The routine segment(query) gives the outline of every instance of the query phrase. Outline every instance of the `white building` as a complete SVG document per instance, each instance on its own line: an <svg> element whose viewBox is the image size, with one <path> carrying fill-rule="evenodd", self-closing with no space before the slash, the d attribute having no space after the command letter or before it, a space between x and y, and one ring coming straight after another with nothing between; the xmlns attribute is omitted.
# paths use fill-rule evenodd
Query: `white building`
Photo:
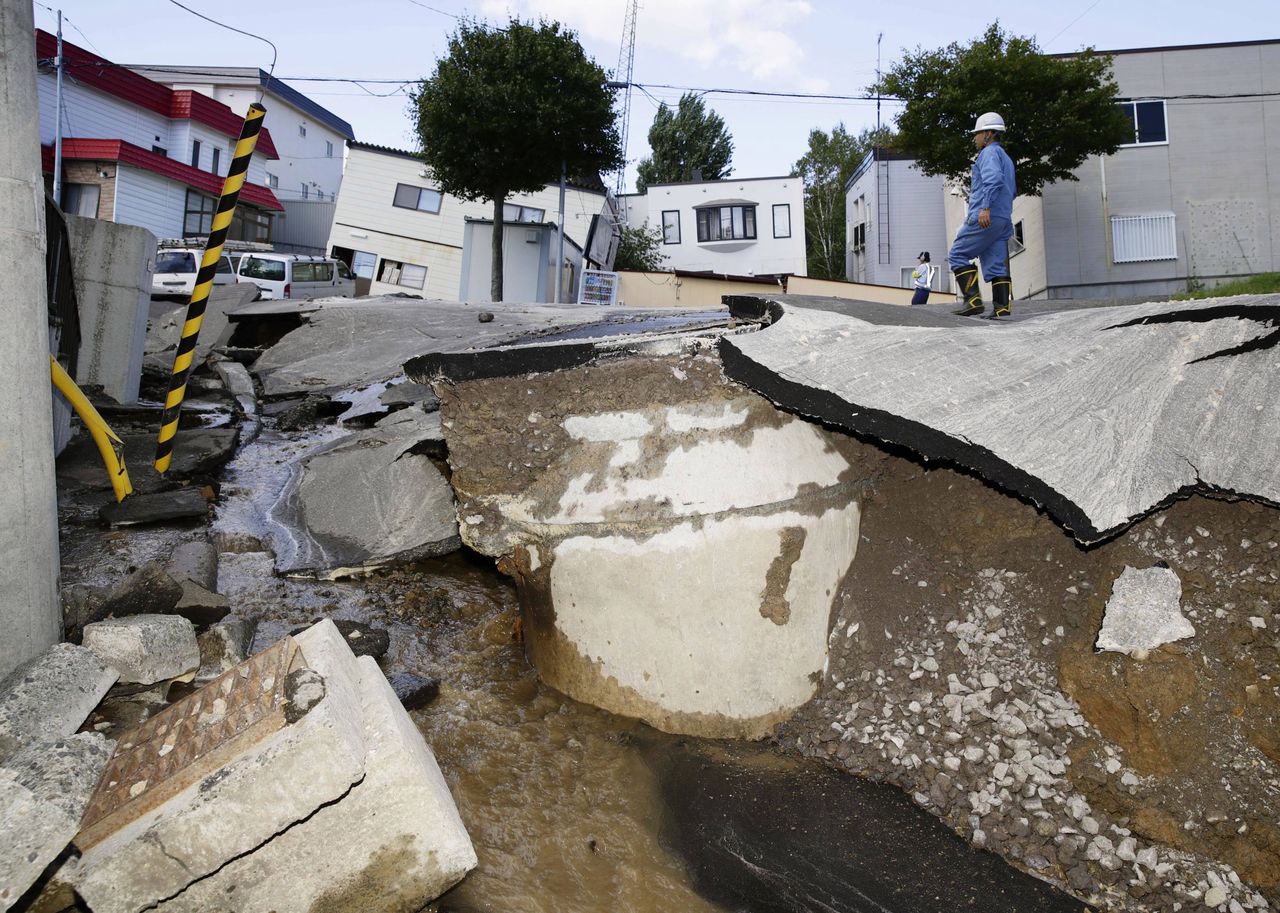
<svg viewBox="0 0 1280 913"><path fill-rule="evenodd" d="M347 262L357 276L369 282L369 294L404 292L430 298L458 300L467 286L475 290L482 285L464 278L464 262L487 263L488 250L464 253L467 224L492 218L492 204L485 200L469 202L441 193L420 158L409 152L352 141L328 247L333 255ZM579 252L593 250L610 205L603 185L597 190L570 185L566 194L565 230L566 246L575 245ZM542 226L557 221L559 189L554 183L538 193L515 195L505 203L504 221ZM538 300L531 289L524 293L508 282L503 296L509 300ZM510 248L511 229L504 234L512 279L524 273ZM562 298L573 299L577 289L571 285L563 289ZM575 258L566 250L566 261ZM486 300L476 294L471 300Z"/></svg>
<svg viewBox="0 0 1280 913"><path fill-rule="evenodd" d="M849 281L909 288L913 286L912 274L922 251L928 251L935 269L932 287L934 291L950 291L952 284L946 258L949 247L944 204L944 177L924 175L909 156L878 148L867 154L846 184L846 277Z"/></svg>
<svg viewBox="0 0 1280 913"><path fill-rule="evenodd" d="M632 227L646 225L661 234L660 252L666 257L665 269L732 275L807 275L802 180L798 177L772 177L768 178L730 178L725 180L650 185L644 194L623 194L619 206L626 224Z"/></svg>
<svg viewBox="0 0 1280 913"><path fill-rule="evenodd" d="M323 252L333 218L333 206L342 181L346 143L355 138L350 124L292 87L257 68L132 65L131 70L176 90L192 90L214 99L243 114L252 101L260 100L267 110L263 124L272 131L279 157L267 168L266 183L284 204L285 212L273 239L279 247L305 248L316 253Z"/></svg>
<svg viewBox="0 0 1280 913"><path fill-rule="evenodd" d="M163 238L207 235L245 115L191 90L172 90L64 40L63 134L62 162L64 210L73 214L140 226ZM236 240L271 241L274 221L283 208L267 184L267 167L278 158L270 130L263 128L252 156L229 237ZM57 115L55 69L56 37L37 29L39 120L45 173L52 176Z"/></svg>

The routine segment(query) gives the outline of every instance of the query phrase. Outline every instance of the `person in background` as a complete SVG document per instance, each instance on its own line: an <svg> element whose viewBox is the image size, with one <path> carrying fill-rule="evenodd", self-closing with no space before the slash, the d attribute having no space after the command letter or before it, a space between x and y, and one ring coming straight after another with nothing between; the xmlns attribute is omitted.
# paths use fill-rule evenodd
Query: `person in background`
<svg viewBox="0 0 1280 913"><path fill-rule="evenodd" d="M934 269L930 262L930 254L927 250L918 255L918 264L912 274L914 292L911 305L922 305L927 304L934 273Z"/></svg>
<svg viewBox="0 0 1280 913"><path fill-rule="evenodd" d="M1012 205L1016 191L1014 164L999 142L1005 130L1003 118L993 111L980 115L972 131L978 154L972 168L968 214L952 246L948 259L966 306L954 313L961 316L974 316L982 314L984 306L978 281L978 267L971 262L978 258L986 279L991 283L994 308L991 319L1011 315L1012 284L1009 272L1007 243L1012 234Z"/></svg>

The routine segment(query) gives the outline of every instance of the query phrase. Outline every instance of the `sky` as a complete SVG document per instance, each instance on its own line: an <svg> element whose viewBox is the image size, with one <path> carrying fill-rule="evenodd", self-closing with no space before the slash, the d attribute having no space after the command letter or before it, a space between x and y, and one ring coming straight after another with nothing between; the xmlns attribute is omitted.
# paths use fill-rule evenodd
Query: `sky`
<svg viewBox="0 0 1280 913"><path fill-rule="evenodd" d="M1068 52L1088 46L1101 50L1280 38L1280 14L1274 0L1226 0L1209 8L1200 0L1078 0L1024 0L1020 3L942 0L870 3L811 0L641 0L637 23L633 81L648 87L632 90L626 190L634 189L635 163L648 152L647 132L660 102L676 103L682 87L861 96L874 81L878 64L888 70L906 49L931 49L976 38L996 19L1011 34L1034 37L1044 52ZM404 86L371 80L416 80L430 76L461 16L501 25L513 16L554 18L576 31L588 55L609 72L617 70L627 0L361 0L357 3L326 0L262 0L255 4L181 0L186 7L273 41L278 51L274 74L352 124L356 140L404 149L415 148ZM64 12L64 38L118 63L256 66L271 70L273 51L266 43L215 26L165 0L50 0L33 4L36 26L53 32L56 7ZM733 174L744 178L787 174L806 150L809 132L842 124L852 132L877 125L877 102L722 95L708 92L704 102L724 119L734 141ZM878 115L887 126L900 108L885 100ZM306 81L305 76L372 82Z"/></svg>

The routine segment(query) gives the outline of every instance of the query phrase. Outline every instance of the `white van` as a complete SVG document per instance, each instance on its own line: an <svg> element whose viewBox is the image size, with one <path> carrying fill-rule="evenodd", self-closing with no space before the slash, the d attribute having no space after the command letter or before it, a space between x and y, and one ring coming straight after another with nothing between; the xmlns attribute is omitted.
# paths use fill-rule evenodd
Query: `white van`
<svg viewBox="0 0 1280 913"><path fill-rule="evenodd" d="M189 248L160 247L157 251L151 294L153 298L174 298L189 299L193 291L198 269L204 253L200 248ZM220 259L213 281L213 285L231 285L238 281L231 258L225 252Z"/></svg>
<svg viewBox="0 0 1280 913"><path fill-rule="evenodd" d="M258 286L260 299L304 299L334 296L352 296L355 288L354 276L343 261L329 258L283 253L242 253L238 267L238 281Z"/></svg>

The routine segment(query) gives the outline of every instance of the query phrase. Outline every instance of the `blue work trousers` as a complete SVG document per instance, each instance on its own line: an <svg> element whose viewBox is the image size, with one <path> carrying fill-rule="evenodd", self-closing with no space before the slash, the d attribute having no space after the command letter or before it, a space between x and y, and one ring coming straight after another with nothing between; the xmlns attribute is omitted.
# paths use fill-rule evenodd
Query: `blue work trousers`
<svg viewBox="0 0 1280 913"><path fill-rule="evenodd" d="M967 221L961 228L949 252L948 261L953 271L969 266L971 261L976 258L980 261L984 277L989 282L995 279L1009 277L1007 240L1013 235L1012 223L1008 219L992 216L989 227L984 229L976 222L976 215L972 221Z"/></svg>

